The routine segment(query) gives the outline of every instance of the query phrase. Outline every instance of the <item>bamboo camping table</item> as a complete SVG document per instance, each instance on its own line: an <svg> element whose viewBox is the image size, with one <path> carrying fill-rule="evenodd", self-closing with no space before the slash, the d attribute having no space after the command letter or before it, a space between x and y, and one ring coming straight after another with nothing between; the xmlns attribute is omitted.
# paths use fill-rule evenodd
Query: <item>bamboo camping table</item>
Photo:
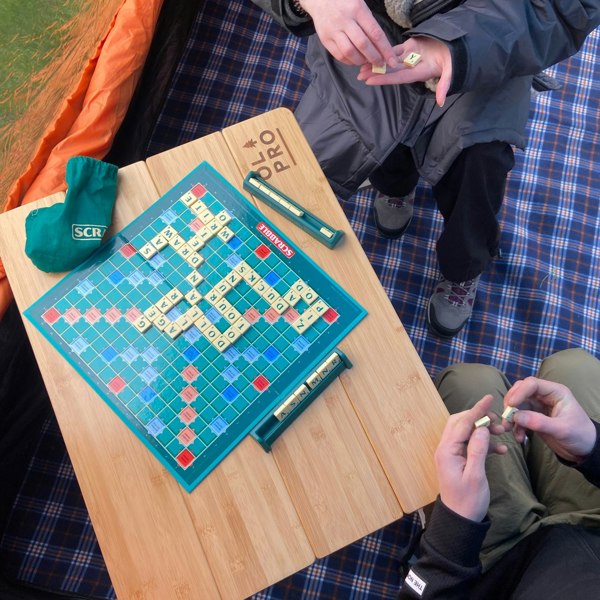
<svg viewBox="0 0 600 600"><path fill-rule="evenodd" d="M120 170L112 233L121 229L205 159L242 192L242 179L251 170L257 171L288 195L333 226L346 232L343 241L331 251L262 203L258 208L366 309L369 315L338 345L355 366L345 371L294 423L267 453L249 436L191 493L185 492L118 417L28 321L24 320L117 594L120 599L243 599L326 555L431 502L437 493L433 454L448 415L428 375L290 111L277 109ZM21 312L64 276L39 272L24 254L25 239L24 222L29 210L65 199L61 193L0 215L0 253Z"/></svg>

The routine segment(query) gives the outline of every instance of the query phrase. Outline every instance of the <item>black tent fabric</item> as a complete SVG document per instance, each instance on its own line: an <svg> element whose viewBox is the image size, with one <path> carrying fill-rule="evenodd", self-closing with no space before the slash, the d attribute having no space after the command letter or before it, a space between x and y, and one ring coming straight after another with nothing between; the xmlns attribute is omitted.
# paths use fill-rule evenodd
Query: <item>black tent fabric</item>
<svg viewBox="0 0 600 600"><path fill-rule="evenodd" d="M195 0L184 8L175 0L166 0L142 78L107 160L119 166L123 166L221 129L236 122L280 106L294 109L309 81L303 58L306 40L292 37L249 2L206 2Z"/></svg>
<svg viewBox="0 0 600 600"><path fill-rule="evenodd" d="M0 323L0 415L0 480L3 484L0 488L0 538L4 530L12 505L25 477L29 461L35 449L43 424L51 414L50 404L30 345L28 340L16 305L13 303Z"/></svg>
<svg viewBox="0 0 600 600"><path fill-rule="evenodd" d="M203 0L189 0L185 2L174 0L164 0L157 24L156 29L141 77L123 122L116 135L111 149L105 160L120 167L145 159L148 155L148 148L152 137L154 126L165 104L176 69L187 44L196 15L204 3Z"/></svg>

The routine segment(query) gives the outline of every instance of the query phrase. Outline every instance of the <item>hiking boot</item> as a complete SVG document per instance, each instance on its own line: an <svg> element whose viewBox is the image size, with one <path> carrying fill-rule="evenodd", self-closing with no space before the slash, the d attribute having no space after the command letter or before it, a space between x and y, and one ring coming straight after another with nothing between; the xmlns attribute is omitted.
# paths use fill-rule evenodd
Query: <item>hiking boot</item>
<svg viewBox="0 0 600 600"><path fill-rule="evenodd" d="M427 309L427 322L431 330L438 335L444 337L451 337L457 334L463 327L471 315L480 275L471 280L459 283L452 282L442 277L429 301Z"/></svg>
<svg viewBox="0 0 600 600"><path fill-rule="evenodd" d="M393 197L377 192L373 205L375 221L377 227L381 233L390 238L398 238L405 232L411 221L413 214L413 207L415 194L414 189L412 192L402 197Z"/></svg>

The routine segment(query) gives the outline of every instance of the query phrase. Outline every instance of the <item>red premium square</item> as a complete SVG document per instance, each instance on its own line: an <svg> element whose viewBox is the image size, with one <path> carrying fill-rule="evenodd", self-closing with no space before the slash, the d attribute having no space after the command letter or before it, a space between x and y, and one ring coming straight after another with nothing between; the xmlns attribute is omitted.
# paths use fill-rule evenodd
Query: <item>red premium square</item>
<svg viewBox="0 0 600 600"><path fill-rule="evenodd" d="M256 256L257 256L262 259L266 258L271 252L269 248L263 244L260 245L260 246L256 248L255 252Z"/></svg>
<svg viewBox="0 0 600 600"><path fill-rule="evenodd" d="M250 324L254 324L260 317L260 313L254 308L250 308L244 313L244 317Z"/></svg>
<svg viewBox="0 0 600 600"><path fill-rule="evenodd" d="M190 451L190 450L186 448L179 453L176 458L178 462L184 469L188 467L194 460L194 455Z"/></svg>
<svg viewBox="0 0 600 600"><path fill-rule="evenodd" d="M274 323L278 320L280 315L279 315L275 309L271 308L270 308L264 313L264 317L270 324Z"/></svg>
<svg viewBox="0 0 600 600"><path fill-rule="evenodd" d="M187 402L189 403L193 401L198 395L198 391L192 386L186 386L181 392L180 394L183 399Z"/></svg>
<svg viewBox="0 0 600 600"><path fill-rule="evenodd" d="M196 218L197 219L194 219L190 222L189 227L193 230L191 231L197 232L202 228L204 224L200 220Z"/></svg>
<svg viewBox="0 0 600 600"><path fill-rule="evenodd" d="M129 258L135 254L136 252L135 248L130 244L125 244L120 250L121 253L124 257Z"/></svg>
<svg viewBox="0 0 600 600"><path fill-rule="evenodd" d="M181 444L186 446L193 442L196 438L196 435L193 430L187 427L180 431L177 437Z"/></svg>
<svg viewBox="0 0 600 600"><path fill-rule="evenodd" d="M269 385L269 382L267 378L262 375L259 375L253 382L253 386L260 392L261 392L267 389Z"/></svg>
<svg viewBox="0 0 600 600"><path fill-rule="evenodd" d="M328 310L323 313L322 318L328 323L332 323L336 321L339 316L339 315L334 309L330 308Z"/></svg>
<svg viewBox="0 0 600 600"><path fill-rule="evenodd" d="M114 393L118 393L124 388L126 384L124 380L119 376L115 376L108 384L109 389Z"/></svg>
<svg viewBox="0 0 600 600"><path fill-rule="evenodd" d="M102 316L100 311L96 308L92 306L85 314L85 318L88 323L93 324L98 321L101 316Z"/></svg>
<svg viewBox="0 0 600 600"><path fill-rule="evenodd" d="M192 365L188 365L182 372L182 376L187 382L191 382L195 380L198 376L199 375L199 371Z"/></svg>
<svg viewBox="0 0 600 600"><path fill-rule="evenodd" d="M196 184L191 190L192 194L198 198L202 197L206 192L206 189L200 184Z"/></svg>
<svg viewBox="0 0 600 600"><path fill-rule="evenodd" d="M75 308L70 308L64 315L65 320L69 323L72 324L76 323L80 318L81 317L81 313Z"/></svg>
<svg viewBox="0 0 600 600"><path fill-rule="evenodd" d="M133 322L137 320L142 314L140 310L134 306L126 312L126 317L129 322Z"/></svg>
<svg viewBox="0 0 600 600"><path fill-rule="evenodd" d="M179 415L181 419L184 423L189 424L197 417L196 411L190 406L186 406L180 411Z"/></svg>
<svg viewBox="0 0 600 600"><path fill-rule="evenodd" d="M115 307L110 308L105 314L105 319L111 323L112 324L116 323L122 316L120 310Z"/></svg>
<svg viewBox="0 0 600 600"><path fill-rule="evenodd" d="M55 323L59 319L61 315L59 311L55 308L53 307L43 313L42 317L47 323L51 325Z"/></svg>
<svg viewBox="0 0 600 600"><path fill-rule="evenodd" d="M283 315L284 318L287 322L292 323L300 317L299 313L294 308L290 307Z"/></svg>

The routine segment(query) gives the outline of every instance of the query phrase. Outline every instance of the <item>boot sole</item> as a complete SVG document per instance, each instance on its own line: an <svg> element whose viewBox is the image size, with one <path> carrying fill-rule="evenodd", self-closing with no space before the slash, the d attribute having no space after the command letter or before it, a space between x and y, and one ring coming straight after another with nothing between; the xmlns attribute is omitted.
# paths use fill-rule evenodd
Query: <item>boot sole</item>
<svg viewBox="0 0 600 600"><path fill-rule="evenodd" d="M398 229L391 229L387 228L381 224L379 220L377 215L377 211L373 208L374 219L376 227L381 234L385 237L391 239L397 239L401 237L405 232L408 228L412 221L412 216L408 221L402 228Z"/></svg>
<svg viewBox="0 0 600 600"><path fill-rule="evenodd" d="M444 327L436 323L435 318L435 314L432 314L432 309L430 301L427 306L426 317L428 328L430 332L442 338L449 339L457 335L464 327L469 319L467 319L463 322L459 328L451 330Z"/></svg>

